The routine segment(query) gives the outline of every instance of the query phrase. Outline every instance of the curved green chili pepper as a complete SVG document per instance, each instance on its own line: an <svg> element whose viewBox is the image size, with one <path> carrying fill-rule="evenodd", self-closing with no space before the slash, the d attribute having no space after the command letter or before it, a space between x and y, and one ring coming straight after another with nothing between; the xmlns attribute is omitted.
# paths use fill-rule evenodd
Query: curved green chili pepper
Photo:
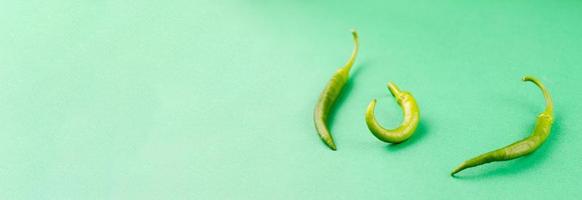
<svg viewBox="0 0 582 200"><path fill-rule="evenodd" d="M382 141L390 143L400 143L406 140L413 134L416 129L420 119L419 116L419 109L415 100L413 96L408 92L404 91L400 91L396 85L392 83L388 83L388 88L393 96L395 97L397 102L401 107L403 111L403 121L400 127L393 130L389 130L382 127L376 120L374 115L374 111L376 103L376 99L372 100L368 106L365 117L367 126L372 133L376 137Z"/></svg>
<svg viewBox="0 0 582 200"><path fill-rule="evenodd" d="M332 137L327 127L327 119L331 109L335 102L337 98L338 98L348 79L350 70L354 63L357 55L359 46L358 39L358 35L356 31L352 29L352 33L354 42L354 48L351 56L346 64L342 68L338 69L331 79L327 84L322 92L316 105L314 115L314 121L316 129L319 135L323 141L327 146L333 150L337 150Z"/></svg>
<svg viewBox="0 0 582 200"><path fill-rule="evenodd" d="M536 124L533 133L528 137L507 146L481 155L464 162L452 171L451 176L467 168L473 167L491 162L511 160L519 157L527 155L533 152L546 140L549 135L553 121L553 102L547 89L538 79L529 76L525 76L522 81L529 81L534 83L542 90L546 103L546 107L545 111L538 115Z"/></svg>

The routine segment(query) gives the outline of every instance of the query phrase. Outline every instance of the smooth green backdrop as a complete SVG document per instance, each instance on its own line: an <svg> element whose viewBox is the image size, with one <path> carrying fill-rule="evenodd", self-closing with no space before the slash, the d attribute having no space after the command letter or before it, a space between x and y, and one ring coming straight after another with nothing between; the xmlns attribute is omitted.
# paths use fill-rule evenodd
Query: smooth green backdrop
<svg viewBox="0 0 582 200"><path fill-rule="evenodd" d="M0 199L500 199L582 199L582 93L580 79L582 71L582 2L577 0L549 1L341 1L187 1L116 1L2 0L0 4ZM533 84L519 81L526 74L534 75L543 81L550 90L556 104L555 125L547 142L535 154L513 161L491 164L463 171L457 179L449 176L449 171L464 160L527 136L544 105L542 94ZM318 95L334 71L344 64L353 48L349 28L358 28L361 39L361 50L348 85L331 120L331 129L339 150L334 152L325 147L315 132L312 116ZM371 99L378 98L377 116L386 127L396 127L402 118L400 110L384 85L391 80L416 97L421 109L421 126L411 140L399 145L387 145L374 138L364 124L364 110Z"/></svg>

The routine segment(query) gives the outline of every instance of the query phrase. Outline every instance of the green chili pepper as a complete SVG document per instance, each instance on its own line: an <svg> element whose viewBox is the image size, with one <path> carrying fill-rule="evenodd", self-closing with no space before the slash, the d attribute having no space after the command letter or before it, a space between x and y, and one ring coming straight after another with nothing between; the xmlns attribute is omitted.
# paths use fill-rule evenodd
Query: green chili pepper
<svg viewBox="0 0 582 200"><path fill-rule="evenodd" d="M464 162L452 171L451 176L467 168L473 167L484 164L497 161L504 161L513 159L530 154L536 150L546 140L549 135L553 121L553 102L548 91L544 85L537 79L526 75L522 80L532 82L538 86L543 93L546 103L546 107L545 111L538 115L536 124L533 133L528 137L507 146L481 155Z"/></svg>
<svg viewBox="0 0 582 200"><path fill-rule="evenodd" d="M376 137L382 141L390 143L400 143L408 139L415 131L418 125L420 119L419 116L419 109L415 100L413 96L408 92L404 91L400 91L396 85L392 83L388 83L388 88L393 96L395 97L397 102L401 107L403 111L403 121L400 127L393 130L386 129L381 126L376 120L374 113L376 103L376 99L373 99L368 106L365 117L367 126L372 133Z"/></svg>
<svg viewBox="0 0 582 200"><path fill-rule="evenodd" d="M338 69L331 79L327 84L322 92L316 105L314 115L314 121L316 129L319 135L323 141L327 146L333 150L336 150L336 147L327 126L327 119L330 112L336 100L340 95L349 77L349 73L355 61L358 51L359 46L358 39L358 35L356 31L352 29L352 33L354 42L354 48L351 56L346 64L342 68Z"/></svg>

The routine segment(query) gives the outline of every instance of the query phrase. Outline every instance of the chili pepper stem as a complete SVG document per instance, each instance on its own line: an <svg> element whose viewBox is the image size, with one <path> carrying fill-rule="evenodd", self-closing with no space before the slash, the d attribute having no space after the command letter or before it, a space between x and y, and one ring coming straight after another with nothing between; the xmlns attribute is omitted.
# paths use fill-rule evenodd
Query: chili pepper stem
<svg viewBox="0 0 582 200"><path fill-rule="evenodd" d="M531 76L525 76L521 79L524 81L527 81L532 82L536 85L541 89L544 96L544 98L546 102L546 108L545 112L548 113L552 113L553 111L553 102L550 95L548 90L546 88L538 79Z"/></svg>
<svg viewBox="0 0 582 200"><path fill-rule="evenodd" d="M399 99L401 91L399 89L394 83L390 82L389 82L387 86L391 93L395 98Z"/></svg>
<svg viewBox="0 0 582 200"><path fill-rule="evenodd" d="M359 47L359 39L357 31L354 29L352 29L350 30L353 36L354 46L351 56L343 67L339 69L347 76L349 73L356 59L358 53Z"/></svg>

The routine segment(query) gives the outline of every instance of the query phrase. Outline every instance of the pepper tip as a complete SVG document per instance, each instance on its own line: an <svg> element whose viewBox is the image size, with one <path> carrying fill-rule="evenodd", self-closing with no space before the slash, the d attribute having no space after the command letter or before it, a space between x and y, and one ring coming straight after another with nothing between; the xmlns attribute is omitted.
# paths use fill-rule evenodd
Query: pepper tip
<svg viewBox="0 0 582 200"><path fill-rule="evenodd" d="M452 170L453 171L449 174L453 177L455 177L455 173L456 174L464 169L465 169L465 162L464 162L458 166Z"/></svg>
<svg viewBox="0 0 582 200"><path fill-rule="evenodd" d="M329 146L329 148L333 151L337 151L337 148L334 143L331 143Z"/></svg>
<svg viewBox="0 0 582 200"><path fill-rule="evenodd" d="M334 142L332 141L334 140L328 139L324 139L324 142L326 145L327 146L332 150L335 151L337 150L337 148Z"/></svg>

